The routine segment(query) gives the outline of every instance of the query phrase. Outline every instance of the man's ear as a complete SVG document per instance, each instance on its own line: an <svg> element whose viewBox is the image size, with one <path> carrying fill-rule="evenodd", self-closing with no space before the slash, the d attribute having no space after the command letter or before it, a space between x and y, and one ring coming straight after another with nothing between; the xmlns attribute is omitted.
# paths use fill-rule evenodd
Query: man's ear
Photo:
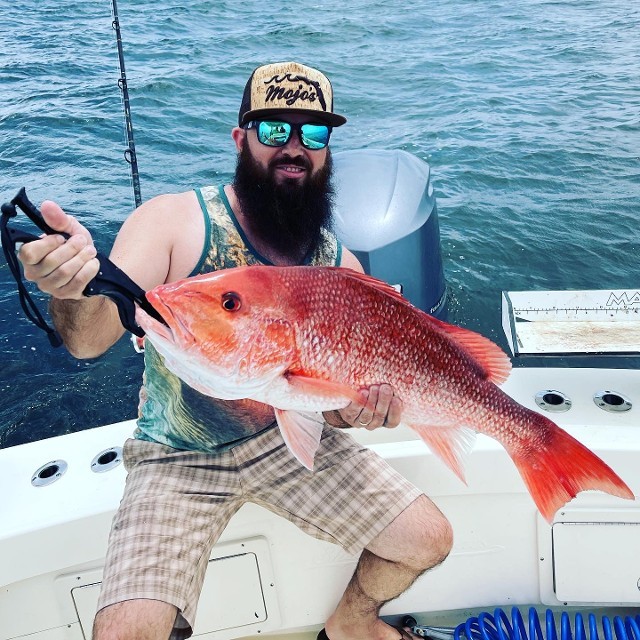
<svg viewBox="0 0 640 640"><path fill-rule="evenodd" d="M246 130L239 127L234 127L232 130L231 135L236 145L238 152L242 151L244 145L246 140Z"/></svg>

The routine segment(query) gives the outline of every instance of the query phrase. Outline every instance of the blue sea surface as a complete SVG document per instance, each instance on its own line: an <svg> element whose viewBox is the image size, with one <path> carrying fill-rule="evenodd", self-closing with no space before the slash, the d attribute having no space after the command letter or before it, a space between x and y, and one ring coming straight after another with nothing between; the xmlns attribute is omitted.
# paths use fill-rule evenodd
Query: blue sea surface
<svg viewBox="0 0 640 640"><path fill-rule="evenodd" d="M293 59L322 68L334 83L336 109L350 120L332 135L333 151L364 148L403 149L430 163L439 212L445 274L450 291L449 320L478 331L507 347L500 325L501 290L640 288L640 5L630 0L451 0L397 4L379 0L297 2L121 0L118 4L143 198L229 180L236 162L231 136L244 84L253 67L266 62ZM134 206L126 147L115 35L109 0L0 0L3 28L0 32L0 200L7 201L23 186L34 203L53 198L91 229L99 249L107 254L119 227ZM101 358L82 362L56 348L23 316L10 272L2 260L0 267L0 446L5 447L135 417L143 361L125 338Z"/></svg>

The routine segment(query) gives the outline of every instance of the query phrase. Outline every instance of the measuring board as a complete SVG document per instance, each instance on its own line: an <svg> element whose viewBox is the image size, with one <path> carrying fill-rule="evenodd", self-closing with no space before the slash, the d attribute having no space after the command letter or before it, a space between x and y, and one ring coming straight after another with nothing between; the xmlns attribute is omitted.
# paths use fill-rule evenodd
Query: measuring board
<svg viewBox="0 0 640 640"><path fill-rule="evenodd" d="M640 354L640 290L631 290L542 291L520 292L502 292L502 326L514 356L526 354Z"/></svg>

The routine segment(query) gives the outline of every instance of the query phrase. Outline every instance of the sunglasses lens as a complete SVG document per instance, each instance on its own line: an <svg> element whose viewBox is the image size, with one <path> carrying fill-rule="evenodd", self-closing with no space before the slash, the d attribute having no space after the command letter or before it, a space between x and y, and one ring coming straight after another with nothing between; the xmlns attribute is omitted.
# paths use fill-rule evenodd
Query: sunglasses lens
<svg viewBox="0 0 640 640"><path fill-rule="evenodd" d="M263 144L275 147L284 146L289 140L291 133L291 126L289 123L281 122L259 121L257 132L259 141Z"/></svg>
<svg viewBox="0 0 640 640"><path fill-rule="evenodd" d="M303 145L309 149L314 150L322 149L328 145L330 131L327 125L305 124L301 125L301 140Z"/></svg>

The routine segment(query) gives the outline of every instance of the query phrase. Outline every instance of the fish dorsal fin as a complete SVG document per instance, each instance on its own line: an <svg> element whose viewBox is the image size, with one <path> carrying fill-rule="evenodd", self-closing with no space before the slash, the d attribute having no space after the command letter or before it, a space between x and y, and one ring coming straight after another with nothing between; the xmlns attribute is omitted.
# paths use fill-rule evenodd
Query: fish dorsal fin
<svg viewBox="0 0 640 640"><path fill-rule="evenodd" d="M400 292L391 285L370 275L362 273L346 267L327 267L333 270L338 269L342 275L346 275L378 290L400 301L409 306L413 306Z"/></svg>
<svg viewBox="0 0 640 640"><path fill-rule="evenodd" d="M474 331L444 322L422 311L427 320L450 336L455 342L469 353L480 364L488 379L495 384L501 384L506 381L510 373L512 365L508 355L497 345L489 339ZM329 269L339 269L343 273L372 287L411 307L415 306L391 285L367 274L361 273L348 268L336 267L329 267Z"/></svg>
<svg viewBox="0 0 640 640"><path fill-rule="evenodd" d="M443 322L428 315L429 320L447 334L479 363L490 381L499 385L506 381L511 371L512 365L509 356L495 343L481 334L471 330Z"/></svg>

